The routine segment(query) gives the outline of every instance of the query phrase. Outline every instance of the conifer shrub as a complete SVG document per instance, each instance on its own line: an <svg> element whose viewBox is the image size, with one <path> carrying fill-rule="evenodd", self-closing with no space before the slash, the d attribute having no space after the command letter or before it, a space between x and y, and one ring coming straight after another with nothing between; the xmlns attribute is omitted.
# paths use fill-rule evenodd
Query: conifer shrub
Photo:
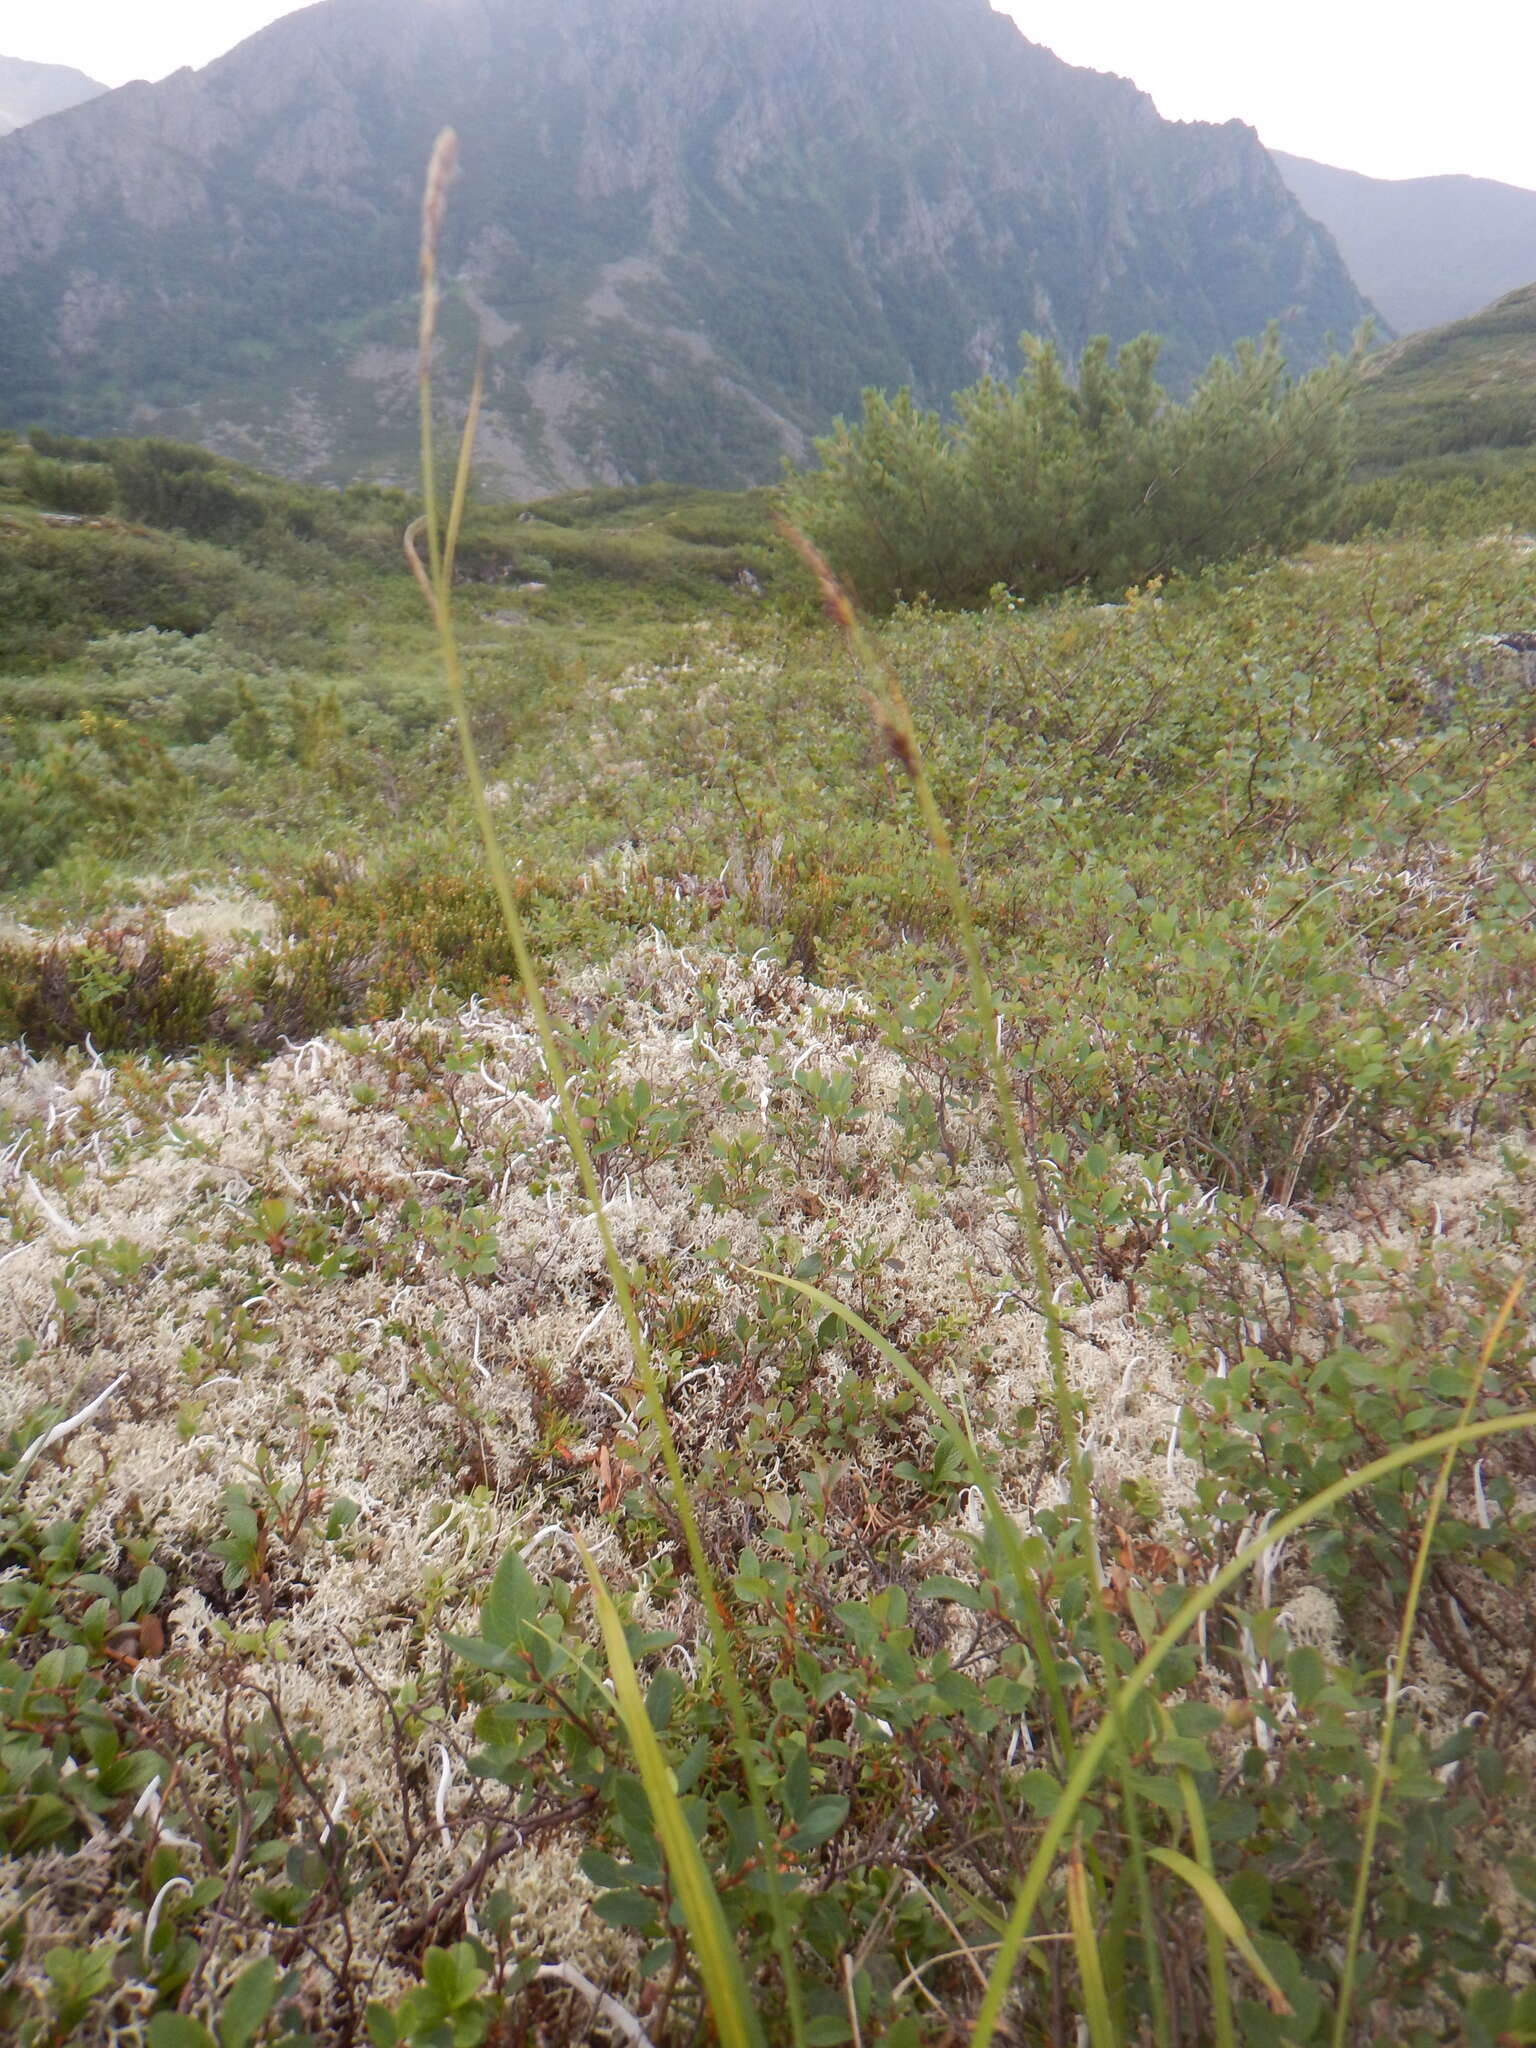
<svg viewBox="0 0 1536 2048"><path fill-rule="evenodd" d="M112 469L100 463L62 461L34 455L24 460L20 474L21 487L26 496L39 506L74 515L102 514L112 509L116 498L116 487Z"/></svg>
<svg viewBox="0 0 1536 2048"><path fill-rule="evenodd" d="M1155 379L1159 339L1147 334L1113 352L1103 336L1087 344L1074 383L1053 344L1025 334L1023 373L1011 386L988 378L955 396L952 418L919 409L909 393L865 392L863 419L816 441L821 468L793 481L786 496L791 519L810 534L870 608L924 595L942 604L978 600L999 585L1025 600L1083 586L1108 592L1262 548L1283 548L1317 533L1349 472L1353 446L1349 406L1357 359L1338 359L1298 380L1289 379L1277 334L1213 360L1186 403L1173 402Z"/></svg>
<svg viewBox="0 0 1536 2048"><path fill-rule="evenodd" d="M232 545L249 537L262 523L266 513L258 494L238 488L222 471L216 459L204 450L159 440L115 443L111 462L121 503L128 516L165 529L177 529L192 537Z"/></svg>
<svg viewBox="0 0 1536 2048"><path fill-rule="evenodd" d="M37 746L28 745L33 733L0 731L0 888L26 883L78 843L105 828L120 845L150 816L163 816L169 802L179 793L181 778L165 750L129 720L84 709L63 729Z"/></svg>

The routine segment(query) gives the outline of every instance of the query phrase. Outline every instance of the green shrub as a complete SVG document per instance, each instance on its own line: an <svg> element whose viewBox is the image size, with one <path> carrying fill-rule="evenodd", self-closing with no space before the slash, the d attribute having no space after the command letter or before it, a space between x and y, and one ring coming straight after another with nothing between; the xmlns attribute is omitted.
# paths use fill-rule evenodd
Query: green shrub
<svg viewBox="0 0 1536 2048"><path fill-rule="evenodd" d="M106 833L120 851L141 824L163 821L169 804L181 791L181 777L164 749L129 721L87 710L33 755L21 751L15 735L0 732L0 887L14 887L30 880L75 845Z"/></svg>
<svg viewBox="0 0 1536 2048"><path fill-rule="evenodd" d="M7 524L0 528L0 672L27 671L71 658L99 633L151 626L188 635L203 632L249 583L253 574L229 554L164 537L109 530L57 528L41 524Z"/></svg>
<svg viewBox="0 0 1536 2048"><path fill-rule="evenodd" d="M0 1034L25 1038L34 1051L92 1043L100 1053L190 1050L215 1035L219 986L217 973L200 941L178 938L148 919L135 924L102 926L77 943L65 941L38 949L13 944L0 949Z"/></svg>
<svg viewBox="0 0 1536 2048"><path fill-rule="evenodd" d="M863 421L817 441L822 467L789 485L787 508L867 604L882 609L922 594L943 603L979 599L999 584L1023 599L1083 586L1112 591L1264 547L1284 547L1319 531L1352 459L1348 406L1356 364L1339 360L1297 381L1288 380L1276 332L1259 344L1242 343L1231 359L1216 358L1183 405L1172 402L1154 380L1159 340L1145 335L1112 355L1103 337L1087 344L1073 384L1052 344L1024 335L1025 371L1012 387L989 379L955 396L953 420L919 410L908 394L865 393Z"/></svg>
<svg viewBox="0 0 1536 2048"><path fill-rule="evenodd" d="M1502 530L1529 532L1536 528L1536 454L1528 450L1499 452L1484 449L1472 454L1409 462L1387 475L1362 478L1352 483L1341 498L1330 525L1330 537L1346 541L1365 535L1423 535L1436 539L1475 538Z"/></svg>
<svg viewBox="0 0 1536 2048"><path fill-rule="evenodd" d="M116 486L112 470L105 465L94 462L71 463L32 456L23 462L20 481L23 492L35 503L46 508L71 514L84 515L106 513L116 501Z"/></svg>
<svg viewBox="0 0 1536 2048"><path fill-rule="evenodd" d="M68 463L110 463L115 443L54 433L40 427L30 429L27 438L33 451L40 456Z"/></svg>
<svg viewBox="0 0 1536 2048"><path fill-rule="evenodd" d="M122 507L127 516L161 528L180 530L192 537L234 546L259 528L266 514L259 494L238 488L223 472L216 458L201 449L155 440L114 443L112 466Z"/></svg>

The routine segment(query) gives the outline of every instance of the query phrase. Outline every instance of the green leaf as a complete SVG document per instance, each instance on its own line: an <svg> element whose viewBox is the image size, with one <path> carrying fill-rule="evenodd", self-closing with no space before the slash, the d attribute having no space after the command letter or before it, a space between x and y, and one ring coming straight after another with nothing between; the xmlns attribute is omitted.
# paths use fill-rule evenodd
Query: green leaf
<svg viewBox="0 0 1536 2048"><path fill-rule="evenodd" d="M1319 1652L1309 1645L1302 1645L1292 1650L1286 1660L1286 1675L1300 1705L1308 1706L1315 1700L1327 1682L1327 1668Z"/></svg>
<svg viewBox="0 0 1536 2048"><path fill-rule="evenodd" d="M1152 1750L1153 1761L1167 1768L1183 1768L1195 1772L1208 1772L1212 1767L1211 1753L1205 1744L1188 1737L1168 1736L1155 1743Z"/></svg>
<svg viewBox="0 0 1536 2048"><path fill-rule="evenodd" d="M667 1667L662 1667L652 1681L646 1696L647 1711L653 1727L658 1734L665 1733L670 1723L677 1698L683 1687L676 1673Z"/></svg>
<svg viewBox="0 0 1536 2048"><path fill-rule="evenodd" d="M619 1890L600 1894L593 1902L593 1910L600 1919L613 1926L641 1929L650 1927L656 1922L659 1910L656 1902L643 1894L630 1890Z"/></svg>
<svg viewBox="0 0 1536 2048"><path fill-rule="evenodd" d="M1041 1818L1049 1817L1057 1808L1062 1794L1062 1783L1049 1772L1037 1769L1024 1774L1019 1783L1019 1789L1033 1812Z"/></svg>
<svg viewBox="0 0 1536 2048"><path fill-rule="evenodd" d="M926 1579L917 1589L919 1598L943 1600L971 1610L989 1611L993 1604L993 1597L987 1589L946 1576L937 1576Z"/></svg>
<svg viewBox="0 0 1536 2048"><path fill-rule="evenodd" d="M837 1832L847 1818L850 1802L843 1795L825 1795L810 1801L799 1816L799 1826L787 1845L792 1852L799 1852L819 1846Z"/></svg>
<svg viewBox="0 0 1536 2048"><path fill-rule="evenodd" d="M595 1848L589 1848L583 1851L579 1859L579 1866L584 1876L597 1885L615 1888L622 1887L630 1874L629 1870L608 1852Z"/></svg>
<svg viewBox="0 0 1536 2048"><path fill-rule="evenodd" d="M1481 1789L1490 1796L1497 1796L1504 1788L1507 1772L1504 1756L1499 1750L1491 1747L1482 1747L1475 1753L1474 1766Z"/></svg>
<svg viewBox="0 0 1536 2048"><path fill-rule="evenodd" d="M770 1687L770 1699L775 1712L794 1722L803 1723L808 1715L809 1703L800 1688L787 1678L779 1677L773 1680Z"/></svg>
<svg viewBox="0 0 1536 2048"><path fill-rule="evenodd" d="M835 2048L851 2039L851 2025L846 2013L831 2012L809 2020L805 2029L805 2040L809 2048Z"/></svg>
<svg viewBox="0 0 1536 2048"><path fill-rule="evenodd" d="M470 1942L458 1942L448 1949L434 1948L427 1951L423 1959L423 1974L426 1985L446 2013L454 2012L474 1999L489 1976Z"/></svg>
<svg viewBox="0 0 1536 2048"><path fill-rule="evenodd" d="M518 1672L519 1666L508 1649L477 1637L462 1637L449 1634L444 1637L445 1644L462 1660L480 1669L505 1674Z"/></svg>
<svg viewBox="0 0 1536 2048"><path fill-rule="evenodd" d="M217 2048L214 2038L201 2023L187 2016L170 2012L159 2012L150 2020L148 2031L149 2048Z"/></svg>
<svg viewBox="0 0 1536 2048"><path fill-rule="evenodd" d="M382 2003L372 2002L366 2009L365 2024L371 2048L396 2048L400 2038L395 2018Z"/></svg>
<svg viewBox="0 0 1536 2048"><path fill-rule="evenodd" d="M495 1646L508 1649L516 1642L524 1625L540 1613L545 1603L539 1589L526 1568L517 1549L513 1546L503 1555L482 1608L481 1621L484 1637Z"/></svg>
<svg viewBox="0 0 1536 2048"><path fill-rule="evenodd" d="M271 1957L263 1957L247 1969L236 1981L225 2000L218 2022L218 2036L222 2048L246 2048L255 2038L276 2000L279 1982L278 1967Z"/></svg>
<svg viewBox="0 0 1536 2048"><path fill-rule="evenodd" d="M788 1763L783 1776L780 1789L785 1810L797 1823L810 1801L812 1779L808 1756L804 1747L797 1742L790 1750Z"/></svg>
<svg viewBox="0 0 1536 2048"><path fill-rule="evenodd" d="M328 1541L335 1541L358 1520L361 1510L358 1503L348 1497L340 1497L333 1505L326 1524L325 1534Z"/></svg>

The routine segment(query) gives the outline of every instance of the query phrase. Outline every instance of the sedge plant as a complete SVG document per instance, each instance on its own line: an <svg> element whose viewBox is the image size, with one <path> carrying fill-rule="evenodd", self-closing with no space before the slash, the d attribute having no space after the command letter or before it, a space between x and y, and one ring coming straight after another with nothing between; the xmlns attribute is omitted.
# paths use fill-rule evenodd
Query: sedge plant
<svg viewBox="0 0 1536 2048"><path fill-rule="evenodd" d="M1101 1583L1091 1468L1082 1446L1042 1220L1038 1181L1010 1083L998 1011L961 873L899 677L875 652L841 583L809 541L791 528L786 536L807 563L862 678L884 747L908 777L965 963L1024 1240L1025 1262L1042 1313L1058 1429L1065 1452L1073 1535L1086 1585L1104 1692L1104 1709L1088 1734L1078 1737L1058 1669L1048 1606L969 1425L895 1345L848 1306L802 1278L748 1270L836 1315L901 1377L927 1406L982 1494L1046 1697L1061 1773L1060 1788L996 1942L970 2041L987 2048L996 2038L1046 1891L1060 1888L1077 1965L1080 2018L1092 2048L1114 2048L1124 2034L1093 1895L1110 1887L1083 1813L1106 1772L1118 1779L1143 1943L1153 2039L1173 2039L1161 1973L1151 1871L1160 1867L1190 1890L1204 1917L1216 2048L1236 2048L1228 1954L1237 1956L1279 2014L1285 1997L1219 1880L1199 1791L1188 1768L1177 1767L1175 1789L1191 1852L1145 1841L1131 1759L1131 1714L1192 1630L1271 1548L1375 1483L1422 1461L1443 1460L1389 1680L1388 1708L1335 2019L1335 2044L1347 2039L1350 1990L1391 1749L1392 1715L1451 1462L1465 1447L1536 1426L1536 1411L1472 1421L1473 1390L1458 1426L1396 1449L1329 1485L1272 1523L1190 1593L1127 1672ZM700 1593L756 1834L790 2034L798 2048L810 2038L745 1689L720 1587L705 1552L653 1354L612 1224L490 810L474 743L451 609L455 558L465 510L482 391L477 367L445 517L440 499L432 421L432 363L438 304L437 251L458 148L447 130L433 152L423 201L419 354L424 511L406 533L406 556L432 615L474 817L565 1141L596 1227L670 1496ZM730 2048L762 2048L763 2030L722 1910L646 1705L614 1599L584 1552L616 1707L649 1804L717 2035ZM1485 1370L1516 1303L1512 1293L1482 1352Z"/></svg>
<svg viewBox="0 0 1536 2048"><path fill-rule="evenodd" d="M432 415L432 368L439 296L437 254L450 189L458 170L458 137L445 129L433 149L422 208L419 376L424 513L406 530L405 556L427 602L436 629L445 687L452 706L473 814L554 1099L555 1113L596 1226L650 1424L656 1433L670 1493L704 1609L756 1827L792 2037L803 2048L805 2021L771 1822L756 1769L745 1694L715 1574L706 1554L666 1410L662 1384L637 1308L633 1285L613 1233L595 1164L580 1122L568 1074L490 810L476 750L454 626L452 599L455 556L467 499L482 390L482 369L477 365L445 522L440 514ZM638 1759L677 1891L686 1904L697 1897L697 1853L657 1747L643 1749ZM712 1979L720 1951L713 1917L689 1912L689 1925L717 2007L734 2008L725 2037L746 2046L762 2039L755 2012L738 1983ZM611 1653L615 1640L605 1618L605 1636Z"/></svg>
<svg viewBox="0 0 1536 2048"><path fill-rule="evenodd" d="M1243 1958L1278 2014L1288 2011L1287 2001L1218 1880L1198 1791L1186 1770L1179 1786L1195 1856L1144 1845L1128 1740L1127 1710L1151 1687L1162 1664L1227 1589L1289 1533L1310 1524L1351 1493L1405 1466L1440 1455L1441 1463L1420 1541L1387 1685L1386 1712L1371 1790L1335 2016L1333 2048L1344 2048L1374 1848L1389 1771L1398 1695L1410 1649L1436 1525L1456 1455L1479 1436L1536 1424L1529 1412L1478 1428L1470 1420L1483 1380L1523 1289L1518 1278L1487 1334L1457 1428L1393 1453L1313 1497L1266 1530L1188 1599L1123 1684L1101 1585L1090 1469L1081 1447L1059 1313L1045 1244L1036 1176L1028 1158L1002 1047L999 1014L949 831L925 766L916 728L899 676L874 648L843 585L809 537L786 523L783 533L810 570L861 679L882 743L909 779L966 965L1009 1168L1023 1215L1028 1262L1044 1321L1058 1425L1066 1453L1070 1499L1088 1574L1107 1708L1089 1742L1073 1756L1062 1795L1026 1873L991 1970L972 2045L987 2048L1001 2019L1035 1911L1077 1814L1107 1763L1119 1775L1147 1963L1152 2025L1159 2042L1169 2037L1147 1865L1156 1862L1182 1881L1200 1902L1206 1926L1217 2048L1235 2043L1226 1953L1229 1946ZM854 1329L899 1371L959 1444L996 1528L1012 1529L967 1433L921 1374L860 1317L803 1281L760 1274L806 1295ZM1093 2048L1109 2039L1108 1999L1081 1851L1072 1844L1065 1876L1070 1930L1078 1964L1084 2019ZM1016 1539L1004 1549L1020 1570Z"/></svg>

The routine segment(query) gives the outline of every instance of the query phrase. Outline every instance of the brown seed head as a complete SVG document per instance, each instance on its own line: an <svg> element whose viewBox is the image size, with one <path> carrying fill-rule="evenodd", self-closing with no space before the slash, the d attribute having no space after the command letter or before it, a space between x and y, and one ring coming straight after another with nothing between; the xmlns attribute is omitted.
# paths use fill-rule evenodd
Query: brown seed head
<svg viewBox="0 0 1536 2048"><path fill-rule="evenodd" d="M776 523L781 534L810 569L818 584L824 606L830 619L851 642L856 633L856 621L852 603L846 590L821 552L804 532L788 520L779 519Z"/></svg>
<svg viewBox="0 0 1536 2048"><path fill-rule="evenodd" d="M912 733L893 712L891 707L872 693L868 693L870 706L880 743L888 756L898 764L910 778L916 779L918 768L917 752Z"/></svg>

